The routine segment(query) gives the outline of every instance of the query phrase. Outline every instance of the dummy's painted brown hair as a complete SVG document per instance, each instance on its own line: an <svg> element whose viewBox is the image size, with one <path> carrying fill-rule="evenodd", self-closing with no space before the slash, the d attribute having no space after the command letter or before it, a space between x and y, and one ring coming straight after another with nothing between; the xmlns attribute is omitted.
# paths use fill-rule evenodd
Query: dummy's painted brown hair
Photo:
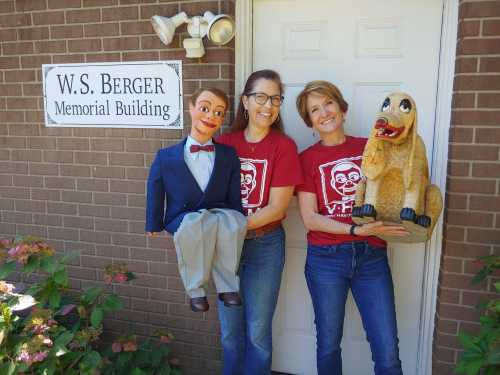
<svg viewBox="0 0 500 375"><path fill-rule="evenodd" d="M213 94L220 99L224 101L225 106L225 110L226 112L229 108L229 99L226 93L223 91L217 88L213 87L208 87L210 88L200 88L194 91L195 92L191 95L190 102L193 106L195 105L198 98L203 92L209 92Z"/></svg>
<svg viewBox="0 0 500 375"><path fill-rule="evenodd" d="M300 116L304 121L308 127L312 127L312 124L310 120L309 115L307 111L307 99L310 94L313 94L325 96L333 100L338 104L341 111L345 113L348 109L348 103L344 99L342 94L338 87L331 83L327 81L320 80L316 80L308 83L304 88L299 94L296 101L296 106Z"/></svg>

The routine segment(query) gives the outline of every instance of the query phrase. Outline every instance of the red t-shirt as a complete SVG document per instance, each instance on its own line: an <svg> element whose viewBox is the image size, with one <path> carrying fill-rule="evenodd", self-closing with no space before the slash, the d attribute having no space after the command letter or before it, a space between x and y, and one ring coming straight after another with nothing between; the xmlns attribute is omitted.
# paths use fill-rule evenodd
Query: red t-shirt
<svg viewBox="0 0 500 375"><path fill-rule="evenodd" d="M246 141L243 131L223 134L217 138L216 142L228 145L235 148L240 159L241 167L241 186L242 204L246 215L253 213L268 204L270 188L275 187L294 186L303 182L302 174L296 144L290 137L272 129L260 142L252 143Z"/></svg>
<svg viewBox="0 0 500 375"><path fill-rule="evenodd" d="M311 146L300 154L300 159L304 176L304 183L298 186L295 190L315 193L317 198L318 213L340 222L352 224L352 209L354 205L356 188L358 184L364 177L361 170L361 162L363 152L367 139L347 136L346 141L340 145L332 146L324 146L319 142ZM333 245L348 241L367 240L372 246L386 247L385 241L375 236L363 237L340 234L335 234L318 231L309 231L307 236L309 245Z"/></svg>

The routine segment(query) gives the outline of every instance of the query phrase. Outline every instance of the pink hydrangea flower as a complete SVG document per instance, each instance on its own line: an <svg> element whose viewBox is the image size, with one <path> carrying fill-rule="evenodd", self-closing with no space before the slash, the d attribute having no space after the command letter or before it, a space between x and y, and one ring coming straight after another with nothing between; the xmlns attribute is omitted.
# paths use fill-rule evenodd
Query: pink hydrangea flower
<svg viewBox="0 0 500 375"><path fill-rule="evenodd" d="M121 273L117 273L114 278L114 281L120 283L126 282L128 279L126 275L127 274Z"/></svg>
<svg viewBox="0 0 500 375"><path fill-rule="evenodd" d="M122 351L122 344L118 342L114 342L112 345L112 350L114 353L118 353Z"/></svg>
<svg viewBox="0 0 500 375"><path fill-rule="evenodd" d="M33 362L42 362L48 356L48 352L46 351L42 351L35 353L33 356Z"/></svg>
<svg viewBox="0 0 500 375"><path fill-rule="evenodd" d="M123 344L123 350L126 352L132 352L137 350L137 345L136 343L132 341L128 341Z"/></svg>

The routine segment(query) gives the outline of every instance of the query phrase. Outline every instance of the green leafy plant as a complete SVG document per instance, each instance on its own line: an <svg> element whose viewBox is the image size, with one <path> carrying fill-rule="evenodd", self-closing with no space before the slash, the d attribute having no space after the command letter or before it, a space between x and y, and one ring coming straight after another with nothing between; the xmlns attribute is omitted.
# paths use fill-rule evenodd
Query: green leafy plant
<svg viewBox="0 0 500 375"><path fill-rule="evenodd" d="M459 362L456 368L456 372L460 374L473 375L479 374L488 375L496 375L500 374L500 298L496 298L482 303L478 306L484 311L480 319L480 332L476 335L469 335L464 333L460 333L459 338L464 349ZM483 266L473 279L471 283L476 284L482 281L495 272L500 268L500 256L487 256L479 259L480 264ZM500 282L496 282L494 285L497 292L500 293Z"/></svg>
<svg viewBox="0 0 500 375"><path fill-rule="evenodd" d="M106 315L124 307L118 296L112 293L108 294L100 287L87 288L78 298L70 297L67 289L70 284L65 266L73 255L56 255L54 249L40 239L33 237L18 237L0 241L0 258L2 262L0 266L0 375L29 374L99 375L103 369L110 374L180 374L178 368L168 365L169 348L165 345L155 349L147 342L139 347L127 344L127 353L138 352L123 359L114 358L120 354L110 348L101 353L98 348L103 329L102 322ZM2 280L15 271L27 274L36 272L40 277L40 281L33 283L29 289L22 294L16 294L14 285ZM125 283L135 278L134 274L126 270L126 266L121 264L106 267L104 279L106 283ZM159 355L162 367L169 370L160 370L151 364L143 365L141 361L147 357L155 364ZM117 372L114 368L128 362L128 369L138 368L135 372ZM138 361L139 365L134 365L130 362Z"/></svg>
<svg viewBox="0 0 500 375"><path fill-rule="evenodd" d="M106 359L101 373L107 375L141 375L145 374L168 375L180 375L181 373L178 367L178 361L174 358L169 359L170 349L167 344L171 342L173 337L170 333L158 333L159 341L155 345L148 339L140 344L137 343L137 338L133 335L119 337L106 352Z"/></svg>

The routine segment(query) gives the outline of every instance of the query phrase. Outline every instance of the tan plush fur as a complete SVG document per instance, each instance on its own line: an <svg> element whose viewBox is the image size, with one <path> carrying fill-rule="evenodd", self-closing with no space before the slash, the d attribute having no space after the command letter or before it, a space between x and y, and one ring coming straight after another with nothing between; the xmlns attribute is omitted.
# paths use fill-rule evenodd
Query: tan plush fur
<svg viewBox="0 0 500 375"><path fill-rule="evenodd" d="M396 242L423 242L429 239L442 209L442 196L437 186L429 184L428 162L426 156L425 146L417 131L417 112L415 102L408 94L397 92L388 96L383 103L381 112L377 114L376 121L365 148L363 156L362 167L366 180L358 185L355 207L353 211L353 219L356 223L360 224L375 220L375 218L363 215L356 217L356 210L365 205L372 205L376 210L376 220L381 220L388 223L402 223L410 232L409 236L402 238L392 237L385 240ZM413 209L416 215L414 220L406 218L402 220L400 216L404 208ZM430 217L430 224L427 228L421 223L426 221L423 215ZM422 216L420 221L415 219Z"/></svg>

